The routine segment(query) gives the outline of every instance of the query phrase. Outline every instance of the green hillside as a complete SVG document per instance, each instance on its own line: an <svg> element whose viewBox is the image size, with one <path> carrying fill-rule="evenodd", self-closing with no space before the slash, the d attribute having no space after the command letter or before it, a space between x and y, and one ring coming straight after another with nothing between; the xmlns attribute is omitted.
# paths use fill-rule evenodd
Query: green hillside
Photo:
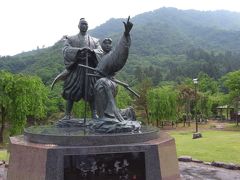
<svg viewBox="0 0 240 180"><path fill-rule="evenodd" d="M164 80L171 80L176 81L185 77L195 77L200 72L205 72L211 77L217 79L228 72L236 70L240 68L240 13L225 11L210 11L206 12L191 10L180 10L173 8L161 8L155 11L147 12L131 18L134 25L132 32L132 45L128 62L123 71L118 75L122 79L136 79L140 80L147 76L153 79L155 85ZM45 83L49 84L55 76L64 68L61 50L63 41L59 41L54 46L23 53L14 56L0 57L0 69L5 69L15 73L24 73L35 74L41 77ZM112 37L115 43L120 35L123 31L122 19L109 19L107 22L89 31L90 34L101 39L105 37Z"/></svg>
<svg viewBox="0 0 240 180"><path fill-rule="evenodd" d="M188 10L186 11L173 8L160 8L160 9L150 12L143 13L132 18L134 25L134 29L132 30L133 40L132 53L144 55L165 54L179 54L191 47L208 49L209 50L225 50L240 51L240 13L237 13L225 11L208 11L206 12L202 11ZM123 30L122 19L110 19L109 21L94 29L91 32L94 36L102 38L106 36L113 36ZM149 49L150 46L151 48L150 52L142 49Z"/></svg>
<svg viewBox="0 0 240 180"><path fill-rule="evenodd" d="M0 69L4 69L14 73L25 73L40 76L45 83L50 83L52 80L52 78L64 69L63 60L61 49L62 49L63 41L58 41L54 46L42 49L35 50L27 52L22 53L14 56L9 56L1 57L0 60Z"/></svg>

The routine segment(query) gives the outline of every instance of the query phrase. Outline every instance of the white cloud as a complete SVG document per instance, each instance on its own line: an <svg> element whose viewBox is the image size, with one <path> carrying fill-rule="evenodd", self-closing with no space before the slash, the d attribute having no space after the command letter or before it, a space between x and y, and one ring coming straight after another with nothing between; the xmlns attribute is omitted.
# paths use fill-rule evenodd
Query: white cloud
<svg viewBox="0 0 240 180"><path fill-rule="evenodd" d="M1 9L0 14L0 55L10 55L34 49L38 46L46 45L47 46L52 45L64 35L71 35L78 32L77 26L79 18L84 17L88 20L90 29L95 27L103 23L112 17L118 18L123 17L128 17L128 15L134 16L138 14L160 8L161 7L176 7L182 9L214 10L219 9L225 9L235 11L240 11L240 7L235 0L223 0L219 1L215 0L90 0L86 1L78 0L60 0L56 1L52 0L1 0L0 5Z"/></svg>

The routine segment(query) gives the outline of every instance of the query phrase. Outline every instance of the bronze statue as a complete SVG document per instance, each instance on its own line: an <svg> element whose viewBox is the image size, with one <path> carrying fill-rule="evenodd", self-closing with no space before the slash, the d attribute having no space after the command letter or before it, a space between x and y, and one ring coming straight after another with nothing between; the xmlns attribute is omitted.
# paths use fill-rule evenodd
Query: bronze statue
<svg viewBox="0 0 240 180"><path fill-rule="evenodd" d="M126 84L114 78L115 74L123 68L128 58L129 50L131 43L130 32L133 26L129 17L126 22L123 22L125 30L119 41L113 50L112 47L112 41L109 37L104 39L101 47L97 39L87 35L87 23L85 19L81 19L79 25L80 32L77 36L68 37L63 48L64 62L67 69L54 80L53 85L57 79L64 79L63 97L67 100L66 115L62 120L58 121L57 126L60 127L87 127L95 132L106 133L139 131L141 127L140 123L136 121L135 114L132 107L121 110L117 108L115 100L117 89L117 84L120 84L137 96L140 96L135 92ZM71 118L70 114L74 101L79 101L81 98L90 103L93 117L90 121L86 122L86 117L85 115L84 120Z"/></svg>
<svg viewBox="0 0 240 180"><path fill-rule="evenodd" d="M63 49L64 62L66 69L68 73L64 82L63 92L62 94L63 98L67 100L66 111L64 119L70 119L71 112L73 105L73 103L82 99L88 102L91 108L93 118L96 118L96 113L93 94L93 87L96 81L95 77L86 76L86 69L78 65L81 64L89 66L95 68L97 65L103 52L98 39L94 38L87 34L88 26L87 21L83 18L81 18L78 27L80 31L77 35L68 37L65 42ZM91 72L91 70L88 71ZM87 85L87 90L86 88Z"/></svg>
<svg viewBox="0 0 240 180"><path fill-rule="evenodd" d="M133 24L128 20L131 18L128 18L127 23L124 22L125 31L115 48L111 51L104 55L99 63L96 68L97 73L102 77L97 81L95 85L94 90L96 105L97 112L100 119L104 119L109 118L120 121L124 121L124 117L121 112L116 106L115 97L117 93L116 86L116 79L114 79L115 73L122 69L125 64L127 60L131 43L131 39L129 33L132 28ZM131 120L135 120L135 115L134 117L133 112L130 118L134 118ZM129 118L125 116L125 120Z"/></svg>
<svg viewBox="0 0 240 180"><path fill-rule="evenodd" d="M122 110L118 109L116 105L115 98L117 92L116 88L118 84L122 85L133 93L137 96L140 96L127 86L127 84L121 82L114 78L114 75L123 68L127 60L131 43L130 32L133 26L133 25L130 21L130 16L127 21L122 23L124 23L125 30L123 34L115 48L104 55L99 62L96 68L95 67L96 74L99 78L95 84L94 89L95 101L98 117L99 115L98 121L96 121L90 126L97 132L109 133L118 132L130 132L128 131L138 132L141 127L140 123L136 121L135 114L132 107L127 108Z"/></svg>
<svg viewBox="0 0 240 180"><path fill-rule="evenodd" d="M103 55L102 56L106 55L108 53L112 50L112 39L110 38L106 38L102 41L101 46L103 51Z"/></svg>

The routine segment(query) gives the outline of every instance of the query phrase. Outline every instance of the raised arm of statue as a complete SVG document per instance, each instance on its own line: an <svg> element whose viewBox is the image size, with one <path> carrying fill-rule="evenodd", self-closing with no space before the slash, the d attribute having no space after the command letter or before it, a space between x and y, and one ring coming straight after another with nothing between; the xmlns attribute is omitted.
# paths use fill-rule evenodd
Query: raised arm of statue
<svg viewBox="0 0 240 180"><path fill-rule="evenodd" d="M129 33L133 26L133 24L128 20L130 20L130 16L127 21L128 22L124 22L125 30L125 31L119 41L115 48L110 52L102 58L97 67L97 70L101 72L107 76L112 76L117 72L123 68L127 60L129 52L129 49L131 44L131 40L130 35Z"/></svg>
<svg viewBox="0 0 240 180"><path fill-rule="evenodd" d="M127 36L128 36L133 26L133 24L129 21L130 19L130 15L127 20L127 22L123 22L125 29L124 35L125 34Z"/></svg>

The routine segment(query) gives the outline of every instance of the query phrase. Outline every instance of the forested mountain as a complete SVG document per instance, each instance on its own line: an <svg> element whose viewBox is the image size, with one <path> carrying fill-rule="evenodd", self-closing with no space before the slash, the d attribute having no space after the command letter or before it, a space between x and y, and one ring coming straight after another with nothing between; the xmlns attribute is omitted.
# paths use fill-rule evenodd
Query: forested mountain
<svg viewBox="0 0 240 180"><path fill-rule="evenodd" d="M160 8L160 9L150 12L143 13L132 18L134 25L132 32L133 38L132 53L144 55L169 54L178 54L192 47L197 48L202 48L212 50L226 50L240 51L240 13L236 13L225 11L211 11L203 12L205 11L188 10L186 11L173 8ZM94 29L91 32L94 36L102 38L108 36L113 36L123 30L123 27L121 21L124 19L110 19L109 21Z"/></svg>
<svg viewBox="0 0 240 180"><path fill-rule="evenodd" d="M134 25L132 32L132 44L128 63L120 74L120 79L136 79L140 80L147 76L151 78L156 86L161 80L177 80L186 77L195 77L200 72L204 72L213 78L217 79L228 72L240 69L240 13L225 11L207 11L207 12L192 10L180 10L173 8L161 8L154 11L144 13L131 18ZM0 58L0 69L5 69L17 73L21 72L25 73L36 74L42 77L43 81L49 83L55 75L59 73L64 67L61 49L63 41L59 40L54 46L23 53L11 57L9 56ZM122 19L110 19L105 23L89 31L90 34L101 39L105 37L112 37L115 43L122 33L123 29Z"/></svg>

